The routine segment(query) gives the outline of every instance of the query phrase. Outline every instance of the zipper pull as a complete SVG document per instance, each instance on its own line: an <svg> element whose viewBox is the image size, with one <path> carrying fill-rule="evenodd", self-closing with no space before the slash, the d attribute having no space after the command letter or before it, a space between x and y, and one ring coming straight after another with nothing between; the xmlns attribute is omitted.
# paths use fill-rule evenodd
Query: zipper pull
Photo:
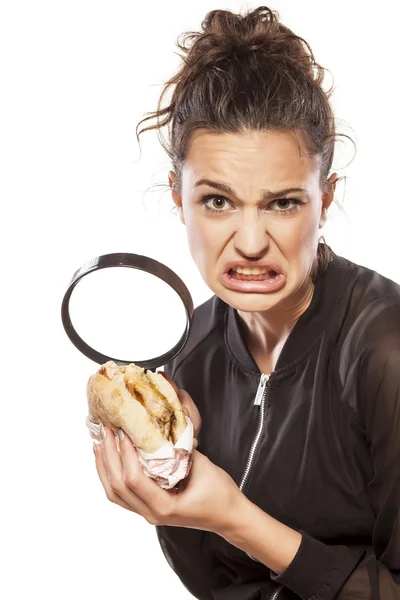
<svg viewBox="0 0 400 600"><path fill-rule="evenodd" d="M265 388L268 380L270 376L269 374L262 374L260 380L259 384L253 404L255 406L261 405L261 401L263 397Z"/></svg>

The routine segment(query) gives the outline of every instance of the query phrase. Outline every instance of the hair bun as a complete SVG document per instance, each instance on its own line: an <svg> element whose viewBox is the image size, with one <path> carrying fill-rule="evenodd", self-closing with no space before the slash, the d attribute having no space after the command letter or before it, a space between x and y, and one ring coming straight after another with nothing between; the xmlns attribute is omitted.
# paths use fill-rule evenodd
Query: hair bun
<svg viewBox="0 0 400 600"><path fill-rule="evenodd" d="M208 12L201 25L201 32L187 32L183 34L183 42L178 41L178 47L187 54L185 61L187 66L197 70L203 68L208 65L212 66L221 60L253 52L258 52L275 61L285 61L302 70L309 76L314 78L315 72L318 83L322 83L323 77L320 68L316 63L310 46L304 39L296 35L279 21L279 13L265 6L261 6L242 15L219 9Z"/></svg>
<svg viewBox="0 0 400 600"><path fill-rule="evenodd" d="M201 25L203 32L207 34L225 34L229 33L233 37L237 36L240 38L244 37L251 31L261 27L273 27L279 24L279 13L265 6L261 6L243 15L233 13L229 11L219 9L208 12Z"/></svg>

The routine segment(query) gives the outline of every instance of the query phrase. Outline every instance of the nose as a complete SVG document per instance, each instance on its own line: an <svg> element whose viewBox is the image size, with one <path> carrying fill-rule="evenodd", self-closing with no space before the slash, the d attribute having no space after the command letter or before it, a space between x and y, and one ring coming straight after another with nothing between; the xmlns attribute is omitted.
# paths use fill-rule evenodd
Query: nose
<svg viewBox="0 0 400 600"><path fill-rule="evenodd" d="M243 256L249 258L257 258L264 255L267 251L269 243L269 237L265 225L265 221L258 216L252 217L248 216L247 218L242 217L241 221L237 228L234 238L234 245L237 252Z"/></svg>

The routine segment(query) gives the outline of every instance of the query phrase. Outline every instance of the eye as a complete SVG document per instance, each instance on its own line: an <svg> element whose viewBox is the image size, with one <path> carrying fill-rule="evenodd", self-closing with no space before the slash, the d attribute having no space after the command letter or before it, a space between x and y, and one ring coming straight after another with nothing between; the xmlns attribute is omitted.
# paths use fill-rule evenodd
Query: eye
<svg viewBox="0 0 400 600"><path fill-rule="evenodd" d="M222 210L227 202L229 202L224 196L212 194L208 194L200 198L200 203L202 204L204 209L208 212L219 213L225 213L227 210ZM212 201L213 206L209 206L210 201Z"/></svg>
<svg viewBox="0 0 400 600"><path fill-rule="evenodd" d="M229 203L232 207L232 203L226 198L224 196L212 194L208 194L200 198L200 202L203 206L204 210L209 213L219 214L223 214L227 212L225 208L226 203ZM285 214L294 212L298 210L299 205L305 204L304 202L297 198L285 197L272 201L268 206L268 210L273 204L284 203L291 203L294 205L290 207L282 207L277 210L272 210L272 212ZM209 206L211 202L212 206Z"/></svg>
<svg viewBox="0 0 400 600"><path fill-rule="evenodd" d="M285 198L279 199L272 202L270 206L273 204L278 203L284 202L285 203L293 203L293 206L292 206L288 208L282 208L282 210L274 211L275 212L286 214L298 211L300 205L304 204L304 202L297 198L287 197Z"/></svg>
<svg viewBox="0 0 400 600"><path fill-rule="evenodd" d="M276 203L279 207L279 208L283 210L280 210L277 212L284 212L287 210L288 210L287 204L291 202L297 201L297 199L295 198L284 198L273 201L271 204L272 204ZM285 206L283 206L279 203L283 203L287 205Z"/></svg>

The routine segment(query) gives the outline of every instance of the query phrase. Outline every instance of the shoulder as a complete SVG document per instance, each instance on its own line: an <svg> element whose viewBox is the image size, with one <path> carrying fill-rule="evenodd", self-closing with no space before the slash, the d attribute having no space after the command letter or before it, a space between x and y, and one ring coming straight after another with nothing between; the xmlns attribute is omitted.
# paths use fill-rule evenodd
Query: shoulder
<svg viewBox="0 0 400 600"><path fill-rule="evenodd" d="M336 269L332 269L333 279L342 279L345 283L347 291L346 296L355 306L363 307L371 302L388 297L392 296L400 298L400 284L390 278L385 276L377 271L354 262L344 257L336 255Z"/></svg>
<svg viewBox="0 0 400 600"><path fill-rule="evenodd" d="M376 271L338 256L327 280L327 292L339 298L330 314L325 316L331 335L332 352L330 359L335 386L342 406L363 432L370 436L374 425L379 420L386 420L387 428L393 416L399 410L400 390L400 285L391 279Z"/></svg>
<svg viewBox="0 0 400 600"><path fill-rule="evenodd" d="M340 301L336 304L334 324L337 336L344 351L347 349L353 353L358 353L364 343L377 333L376 327L381 323L382 325L392 321L395 327L400 327L399 311L400 307L400 285L388 277L374 270L337 255L335 263L336 267L332 269L329 281L331 294L337 292L340 296Z"/></svg>
<svg viewBox="0 0 400 600"><path fill-rule="evenodd" d="M391 279L376 271L347 260L349 266L347 280L348 289L345 306L349 336L351 340L352 350L358 355L366 346L384 341L397 336L400 343L400 285Z"/></svg>
<svg viewBox="0 0 400 600"><path fill-rule="evenodd" d="M374 270L354 262L346 258L337 255L327 280L327 293L338 296L338 300L335 304L327 322L327 326L332 333L333 350L340 380L340 385L343 390L348 384L353 387L362 357L369 353L379 353L379 346L383 352L382 358L395 346L400 344L400 285L391 279Z"/></svg>

